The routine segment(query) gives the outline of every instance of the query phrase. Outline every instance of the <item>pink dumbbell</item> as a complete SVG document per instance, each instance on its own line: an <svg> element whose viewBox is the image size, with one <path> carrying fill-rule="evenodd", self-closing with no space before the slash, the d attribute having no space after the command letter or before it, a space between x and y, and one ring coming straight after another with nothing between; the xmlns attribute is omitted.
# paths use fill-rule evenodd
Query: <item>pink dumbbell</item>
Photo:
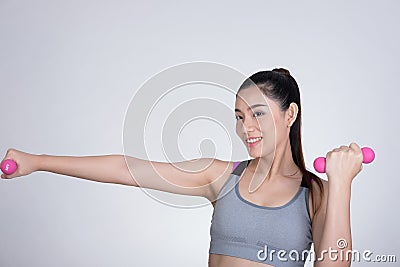
<svg viewBox="0 0 400 267"><path fill-rule="evenodd" d="M17 165L15 161L8 159L3 161L2 160L1 166L1 170L4 174L9 175L13 174L17 169Z"/></svg>
<svg viewBox="0 0 400 267"><path fill-rule="evenodd" d="M363 156L363 163L367 163L366 164L370 163L374 160L375 156L375 154L373 150L371 148L367 147L362 147L364 148L361 148ZM325 170L326 164L326 158L324 157L319 157L315 159L313 164L316 171L320 173L325 173L326 169Z"/></svg>

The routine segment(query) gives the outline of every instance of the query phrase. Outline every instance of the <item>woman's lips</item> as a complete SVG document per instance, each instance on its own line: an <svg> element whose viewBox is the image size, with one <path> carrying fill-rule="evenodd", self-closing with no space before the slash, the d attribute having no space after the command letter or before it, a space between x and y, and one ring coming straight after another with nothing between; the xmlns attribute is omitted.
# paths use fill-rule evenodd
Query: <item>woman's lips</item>
<svg viewBox="0 0 400 267"><path fill-rule="evenodd" d="M261 139L255 142L251 143L250 143L246 141L249 147L253 147L259 144L263 139L262 137L257 137ZM252 139L254 138L250 138L248 139Z"/></svg>

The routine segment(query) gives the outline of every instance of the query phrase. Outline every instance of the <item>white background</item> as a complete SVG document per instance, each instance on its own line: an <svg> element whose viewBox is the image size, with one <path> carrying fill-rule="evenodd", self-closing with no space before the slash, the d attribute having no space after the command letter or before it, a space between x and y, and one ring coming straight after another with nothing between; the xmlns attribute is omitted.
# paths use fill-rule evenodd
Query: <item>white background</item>
<svg viewBox="0 0 400 267"><path fill-rule="evenodd" d="M0 110L1 114L0 151L4 156L10 147L36 154L83 156L88 155L123 154L122 134L125 113L133 95L145 81L164 69L184 62L199 61L217 62L234 68L247 75L276 67L287 67L300 85L303 113L303 147L307 166L311 171L314 158L325 155L329 150L355 141L361 146L372 146L376 153L375 162L365 166L354 182L352 190L351 219L354 249L368 249L377 254L395 254L400 257L398 198L399 181L397 153L400 149L398 142L399 66L399 17L400 5L399 1L244 1L240 4L229 1L203 1L199 2L175 1L16 1L0 0ZM25 177L9 180L0 180L0 266L206 266L208 260L209 234L212 206L194 209L179 209L157 202L138 188L100 183L44 172L38 172ZM195 137L182 139L185 158L195 158L200 141ZM207 127L197 127L196 132L213 140L225 137L222 133L209 132ZM231 150L227 147L218 147L217 158L230 160ZM378 264L361 262L352 266L395 266L399 263ZM234 96L226 102L234 107ZM236 135L232 137L235 143L241 145ZM241 154L236 160L243 160L247 155Z"/></svg>

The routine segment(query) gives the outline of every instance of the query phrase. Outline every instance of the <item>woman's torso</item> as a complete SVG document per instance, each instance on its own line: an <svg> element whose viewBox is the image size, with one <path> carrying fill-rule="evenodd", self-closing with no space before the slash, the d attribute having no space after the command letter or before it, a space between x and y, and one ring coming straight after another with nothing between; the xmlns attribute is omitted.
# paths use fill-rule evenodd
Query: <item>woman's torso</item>
<svg viewBox="0 0 400 267"><path fill-rule="evenodd" d="M302 187L302 176L284 178L282 183L266 183L255 192L251 194L247 191L251 177L249 173L244 171L250 161L243 161L232 173L218 193L218 200L213 202L214 210L210 232L212 239L209 257L209 267L233 267L238 266L259 267L276 266L265 264L269 261L258 262L250 259L254 256L253 249L236 247L241 242L252 242L259 236L269 240L265 244L272 248L282 248L289 249L291 245L280 243L280 239L288 239L288 242L297 243L296 249L309 247L311 240L311 222L308 209L308 189ZM231 238L229 246L219 243L221 237L224 239ZM255 226L262 232L260 234L251 229ZM259 249L263 248L258 240ZM243 238L237 237L243 234ZM257 222L258 218L263 219ZM232 215L232 220L228 219ZM289 235L284 237L285 233ZM292 266L287 264L283 266ZM221 249L218 247L226 247ZM293 223L293 226L288 224Z"/></svg>

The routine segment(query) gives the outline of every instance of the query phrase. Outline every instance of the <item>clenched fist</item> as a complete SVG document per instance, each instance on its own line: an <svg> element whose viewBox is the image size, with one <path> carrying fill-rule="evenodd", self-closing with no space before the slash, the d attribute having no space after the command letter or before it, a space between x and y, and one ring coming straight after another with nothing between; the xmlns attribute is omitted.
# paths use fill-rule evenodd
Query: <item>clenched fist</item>
<svg viewBox="0 0 400 267"><path fill-rule="evenodd" d="M7 175L3 173L0 177L4 179L9 179L21 176L27 175L35 171L39 170L39 155L37 155L31 154L14 149L9 149L6 154L3 160L1 161L9 159L15 161L18 167L16 171L12 174L11 175Z"/></svg>
<svg viewBox="0 0 400 267"><path fill-rule="evenodd" d="M350 146L341 146L327 153L326 158L326 173L330 181L329 182L350 184L354 178L362 169L363 156L361 148L355 143L351 143Z"/></svg>

